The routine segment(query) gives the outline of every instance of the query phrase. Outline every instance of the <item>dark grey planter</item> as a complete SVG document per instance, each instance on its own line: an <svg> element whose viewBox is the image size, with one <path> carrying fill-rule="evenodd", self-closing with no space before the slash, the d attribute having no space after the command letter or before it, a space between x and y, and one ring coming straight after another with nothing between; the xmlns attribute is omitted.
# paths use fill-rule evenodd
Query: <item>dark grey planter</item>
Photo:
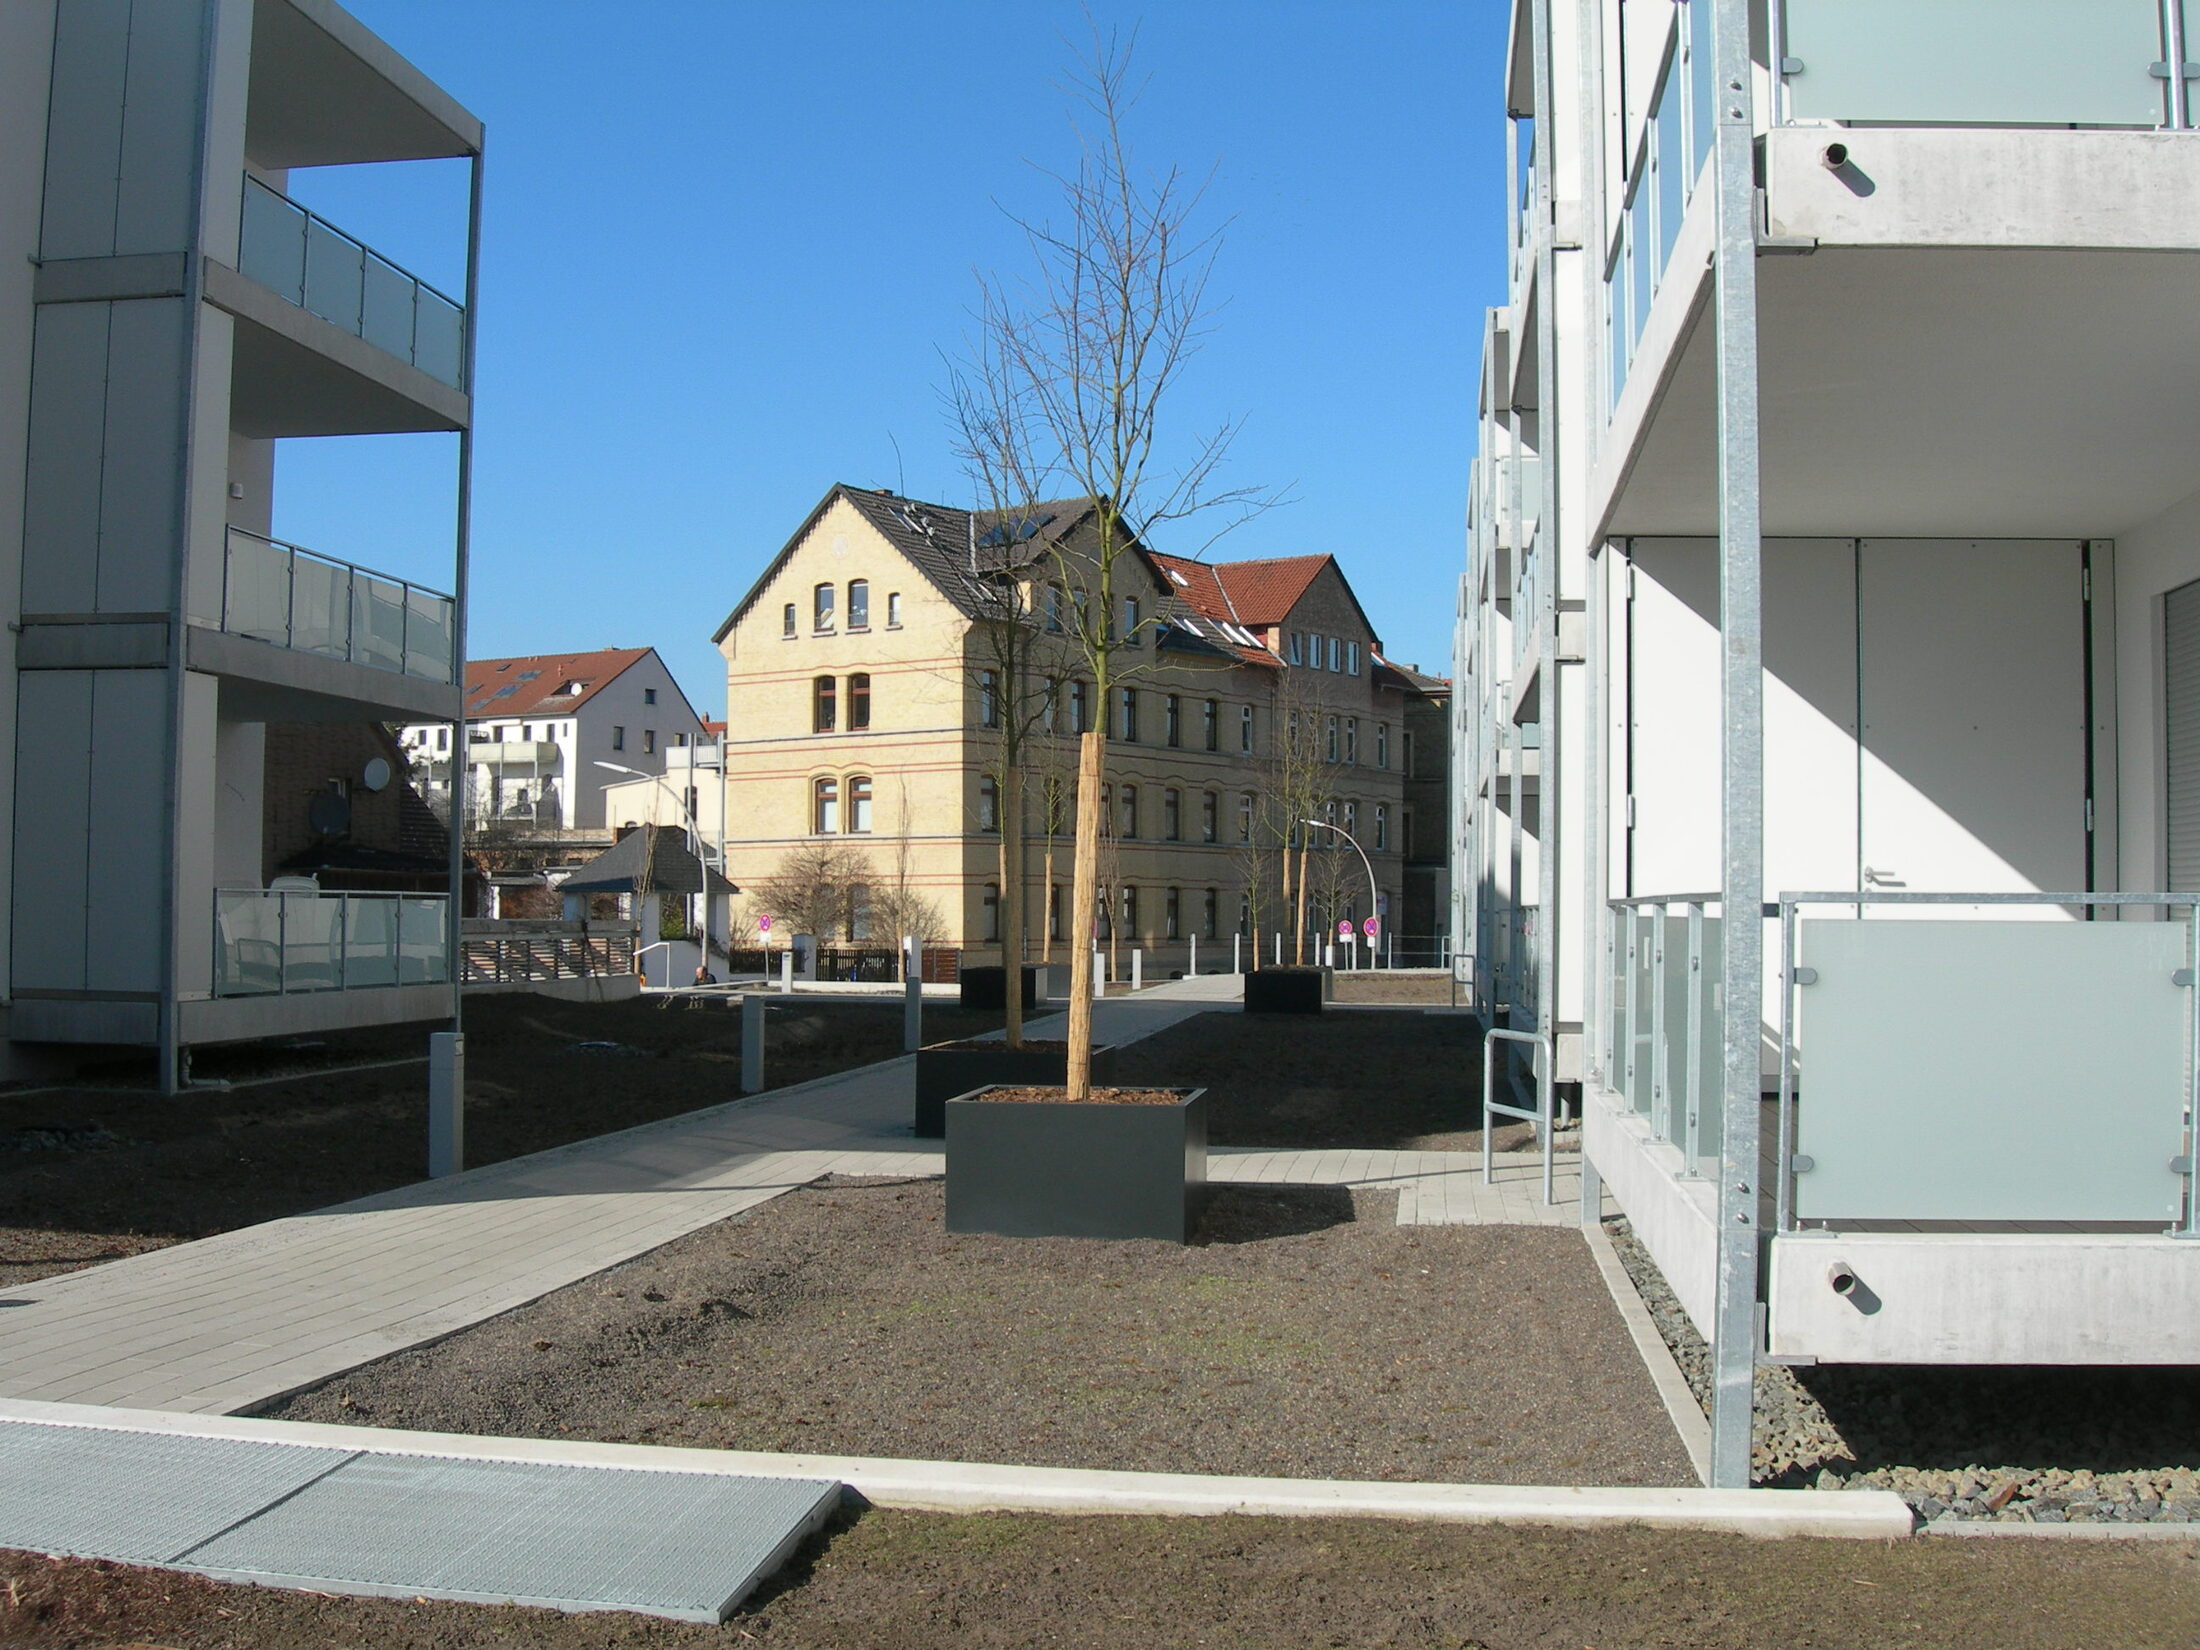
<svg viewBox="0 0 2200 1650"><path fill-rule="evenodd" d="M1001 966L966 966L959 969L960 1007L970 1010L1006 1011L1006 969ZM1023 1005L1027 1012L1037 1008L1042 1000L1039 991L1039 970L1037 965L1026 965L1021 969L1023 980Z"/></svg>
<svg viewBox="0 0 2200 1650"><path fill-rule="evenodd" d="M1206 1185L1207 1137L1205 1089L1178 1090L1178 1105L990 1102L983 1091L954 1097L947 1104L946 1226L950 1232L1030 1237L1058 1236L1186 1242Z"/></svg>
<svg viewBox="0 0 2200 1650"><path fill-rule="evenodd" d="M1060 1086L1066 1082L1067 1047L1010 1049L1005 1043L988 1043L978 1048L942 1045L920 1048L915 1057L913 1133L922 1138L941 1138L946 1131L944 1107L951 1098L995 1086ZM1093 1081L1101 1086L1113 1082L1114 1046L1095 1045L1092 1052Z"/></svg>
<svg viewBox="0 0 2200 1650"><path fill-rule="evenodd" d="M1318 968L1271 968L1255 969L1244 976L1243 1010L1250 1012L1320 1014L1328 993L1328 971Z"/></svg>

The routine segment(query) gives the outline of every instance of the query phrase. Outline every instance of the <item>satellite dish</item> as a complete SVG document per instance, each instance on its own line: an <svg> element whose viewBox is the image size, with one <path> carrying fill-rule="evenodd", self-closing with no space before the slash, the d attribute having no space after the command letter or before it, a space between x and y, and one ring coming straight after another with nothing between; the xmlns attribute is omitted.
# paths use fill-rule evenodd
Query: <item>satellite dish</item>
<svg viewBox="0 0 2200 1650"><path fill-rule="evenodd" d="M370 792L379 793L389 785L393 776L392 766L384 757L377 756L369 759L362 770L361 785Z"/></svg>
<svg viewBox="0 0 2200 1650"><path fill-rule="evenodd" d="M347 799L332 792L325 791L314 795L309 806L309 824L316 833L325 836L339 836L348 832L351 821L351 809Z"/></svg>

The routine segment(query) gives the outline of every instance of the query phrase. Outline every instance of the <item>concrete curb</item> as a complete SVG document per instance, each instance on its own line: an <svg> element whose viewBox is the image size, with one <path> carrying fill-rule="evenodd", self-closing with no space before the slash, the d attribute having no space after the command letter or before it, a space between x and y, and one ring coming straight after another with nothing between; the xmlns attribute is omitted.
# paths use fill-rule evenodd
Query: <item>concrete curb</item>
<svg viewBox="0 0 2200 1650"><path fill-rule="evenodd" d="M2200 1522L2082 1523L2055 1524L1943 1517L1924 1523L1917 1533L1921 1535L1969 1538L2013 1537L2058 1540L2119 1540L2200 1542Z"/></svg>
<svg viewBox="0 0 2200 1650"><path fill-rule="evenodd" d="M194 1436L335 1447L378 1453L748 1476L836 1479L872 1506L953 1512L1007 1511L1068 1515L1123 1514L1184 1516L1363 1517L1445 1522L1524 1523L1585 1528L1620 1525L1717 1531L1764 1537L1806 1536L1882 1540L1912 1535L1914 1521L1906 1504L1892 1492L1425 1484L1165 1474L690 1449L566 1440L506 1439L1 1399L0 1419Z"/></svg>
<svg viewBox="0 0 2200 1650"><path fill-rule="evenodd" d="M1581 1227L1582 1236L1701 1483L1709 1483L1711 1443L1709 1423L1599 1221Z"/></svg>

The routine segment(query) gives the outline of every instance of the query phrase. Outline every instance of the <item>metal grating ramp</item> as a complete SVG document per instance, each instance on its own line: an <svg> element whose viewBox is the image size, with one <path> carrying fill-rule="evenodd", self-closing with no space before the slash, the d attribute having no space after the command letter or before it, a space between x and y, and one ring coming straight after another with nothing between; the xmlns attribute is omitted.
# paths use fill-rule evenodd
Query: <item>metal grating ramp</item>
<svg viewBox="0 0 2200 1650"><path fill-rule="evenodd" d="M451 1459L19 1423L0 1423L0 1546L157 1563L225 1579L357 1594L535 1605L566 1610L627 1610L698 1622L719 1622L827 1517L839 1499L838 1483L573 1465Z"/></svg>

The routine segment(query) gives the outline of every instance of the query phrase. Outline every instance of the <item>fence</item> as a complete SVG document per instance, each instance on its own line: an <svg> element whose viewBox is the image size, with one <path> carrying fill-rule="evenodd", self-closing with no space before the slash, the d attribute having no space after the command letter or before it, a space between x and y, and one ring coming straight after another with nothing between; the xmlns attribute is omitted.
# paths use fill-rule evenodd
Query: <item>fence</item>
<svg viewBox="0 0 2200 1650"><path fill-rule="evenodd" d="M636 936L630 931L601 933L540 931L491 935L467 934L461 940L461 982L476 984L632 975L636 969Z"/></svg>

